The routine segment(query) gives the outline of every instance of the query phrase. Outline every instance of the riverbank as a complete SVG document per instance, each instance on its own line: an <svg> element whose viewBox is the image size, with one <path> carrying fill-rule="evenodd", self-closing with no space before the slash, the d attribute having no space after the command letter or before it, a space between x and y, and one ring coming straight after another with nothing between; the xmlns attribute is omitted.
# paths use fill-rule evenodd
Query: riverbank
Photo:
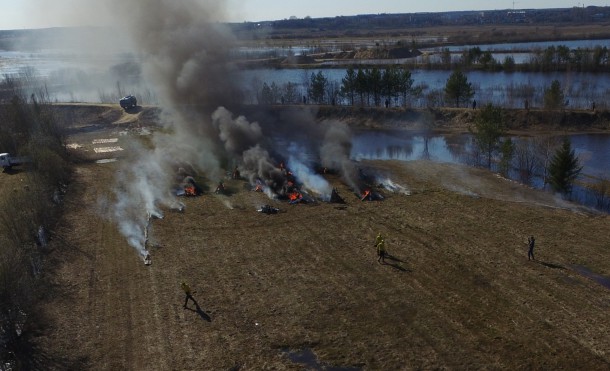
<svg viewBox="0 0 610 371"><path fill-rule="evenodd" d="M423 132L452 133L466 133L474 121L479 110L460 108L439 108L417 109L367 107L302 105L242 105L228 108L236 115L243 115L250 121L257 121L261 123L280 124L294 116L306 116L316 121L337 120L345 123L357 130L407 130ZM610 111L597 111L573 110L553 111L538 109L503 109L505 121L509 134L514 135L610 133ZM106 125L110 122L123 126L159 125L158 117L162 109L156 106L141 106L129 112L122 111L118 105L106 104L53 104L56 113L73 128L80 122L86 122L89 128L99 122Z"/></svg>
<svg viewBox="0 0 610 371"><path fill-rule="evenodd" d="M314 116L318 121L327 120L338 120L346 123L355 129L432 131L437 132L468 132L470 126L474 121L479 110L475 110L463 108L439 108L417 109L367 107L327 106L279 106L260 107L262 106L242 106L241 111L251 120L262 120L269 119L280 120L289 112L299 111ZM576 133L610 133L610 111L597 111L573 110L553 111L538 109L525 110L521 109L504 109L505 122L509 134L518 135Z"/></svg>

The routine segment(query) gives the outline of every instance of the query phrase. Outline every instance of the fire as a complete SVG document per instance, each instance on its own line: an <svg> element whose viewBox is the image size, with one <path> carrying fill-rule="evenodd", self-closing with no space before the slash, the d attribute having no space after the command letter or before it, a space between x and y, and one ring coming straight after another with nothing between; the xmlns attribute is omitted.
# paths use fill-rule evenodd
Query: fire
<svg viewBox="0 0 610 371"><path fill-rule="evenodd" d="M367 189L363 191L361 195L361 201L369 200L370 202L371 198L371 191L368 189Z"/></svg>
<svg viewBox="0 0 610 371"><path fill-rule="evenodd" d="M187 196L196 196L196 190L194 186L186 186L184 189L186 197Z"/></svg>
<svg viewBox="0 0 610 371"><path fill-rule="evenodd" d="M292 192L287 194L290 203L295 203L300 202L303 198L302 194L300 192L296 191Z"/></svg>

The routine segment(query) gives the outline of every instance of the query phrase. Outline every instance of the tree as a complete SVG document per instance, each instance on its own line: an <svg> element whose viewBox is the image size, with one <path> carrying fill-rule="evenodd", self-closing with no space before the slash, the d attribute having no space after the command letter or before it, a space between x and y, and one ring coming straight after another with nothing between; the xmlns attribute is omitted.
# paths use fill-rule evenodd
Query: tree
<svg viewBox="0 0 610 371"><path fill-rule="evenodd" d="M534 150L536 154L538 164L543 172L543 189L548 183L548 171L549 165L554 154L560 146L562 141L560 137L556 136L547 135L545 136L540 136L533 139L534 145Z"/></svg>
<svg viewBox="0 0 610 371"><path fill-rule="evenodd" d="M536 148L533 140L529 139L522 139L517 142L515 148L515 157L516 167L518 171L519 180L525 184L531 184L534 175L538 167L539 162L536 155Z"/></svg>
<svg viewBox="0 0 610 371"><path fill-rule="evenodd" d="M368 84L368 82L366 77L366 73L363 70L359 69L356 76L356 92L360 97L361 106L362 105L364 105L364 95L369 93Z"/></svg>
<svg viewBox="0 0 610 371"><path fill-rule="evenodd" d="M422 91L417 88L413 87L414 80L413 79L410 71L406 69L402 69L398 75L398 82L397 93L402 95L405 106L407 105L407 99L408 95L417 95Z"/></svg>
<svg viewBox="0 0 610 371"><path fill-rule="evenodd" d="M445 93L448 99L455 101L456 108L460 106L460 103L469 102L474 95L474 91L472 87L471 83L469 83L466 76L460 71L454 71L450 76L447 81L445 88Z"/></svg>
<svg viewBox="0 0 610 371"><path fill-rule="evenodd" d="M353 67L349 67L346 71L346 75L342 80L341 90L341 94L349 99L350 105L354 106L354 97L357 89L357 76L355 71Z"/></svg>
<svg viewBox="0 0 610 371"><path fill-rule="evenodd" d="M261 93L261 103L264 104L272 104L273 102L273 93L271 87L265 82L263 85Z"/></svg>
<svg viewBox="0 0 610 371"><path fill-rule="evenodd" d="M312 73L310 79L311 84L309 91L309 96L312 101L319 104L324 102L324 97L326 89L328 83L327 78L323 74L321 70L316 74Z"/></svg>
<svg viewBox="0 0 610 371"><path fill-rule="evenodd" d="M549 165L548 174L549 172L549 183L554 191L564 194L571 194L573 184L579 175L582 169L580 165L579 160L571 146L571 143L568 137L564 137L562 145L556 152Z"/></svg>
<svg viewBox="0 0 610 371"><path fill-rule="evenodd" d="M381 80L382 84L381 91L383 96L384 96L391 102L392 98L397 97L399 93L398 91L399 85L400 73L395 66L391 66L383 71Z"/></svg>
<svg viewBox="0 0 610 371"><path fill-rule="evenodd" d="M451 60L452 58L451 53L449 48L443 48L441 51L441 62L443 66L448 68L451 64Z"/></svg>
<svg viewBox="0 0 610 371"><path fill-rule="evenodd" d="M515 68L515 61L513 57L509 55L510 56L506 56L503 63L503 67L504 71L509 72L514 72Z"/></svg>
<svg viewBox="0 0 610 371"><path fill-rule="evenodd" d="M381 102L382 84L382 75L379 69L374 66L371 70L367 70L367 74L368 86L370 89L370 91L373 95L374 105L379 106Z"/></svg>
<svg viewBox="0 0 610 371"><path fill-rule="evenodd" d="M498 150L501 138L505 133L504 121L503 116L503 112L501 108L495 107L491 104L487 104L480 111L474 122L474 129L471 128L477 148L485 155L488 169L491 169L491 164L494 153Z"/></svg>
<svg viewBox="0 0 610 371"><path fill-rule="evenodd" d="M515 145L511 138L507 138L507 139L503 141L500 147L501 158L499 165L499 171L504 177L508 177L512 162L515 151Z"/></svg>
<svg viewBox="0 0 610 371"><path fill-rule="evenodd" d="M297 84L291 82L287 82L289 83L286 83L283 90L284 90L284 94L283 94L285 101L285 103L289 104L293 104L298 103L299 99L299 95L297 89Z"/></svg>
<svg viewBox="0 0 610 371"><path fill-rule="evenodd" d="M544 91L544 107L551 110L556 109L563 107L564 99L564 95L562 91L560 82L557 80L553 80L550 87Z"/></svg>

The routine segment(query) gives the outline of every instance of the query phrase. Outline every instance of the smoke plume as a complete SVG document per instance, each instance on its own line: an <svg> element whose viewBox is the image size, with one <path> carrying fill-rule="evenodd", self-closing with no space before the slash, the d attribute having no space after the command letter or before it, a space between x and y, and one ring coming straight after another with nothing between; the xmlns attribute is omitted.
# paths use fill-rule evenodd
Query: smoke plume
<svg viewBox="0 0 610 371"><path fill-rule="evenodd" d="M163 113L159 119L165 128L152 134L151 147L135 146L129 151L134 157L125 162L117 178L113 216L129 243L145 256L145 232L150 216L162 217L162 207L174 207L179 204L172 190L175 185L178 167L187 167L203 173L211 182L223 177L222 165L231 161L239 165L252 184L262 183L269 197L284 196L292 183L293 176L286 168L277 166L287 160L294 169L294 176L307 188L324 195L330 194L331 189L327 182L311 170L308 162L289 150L286 144L296 140L311 153L317 153L320 141L324 143L319 153L324 166L339 170L343 178L352 188L356 189L357 169L350 159L351 135L347 126L336 123L317 124L313 115L302 110L284 111L278 118L263 112L253 113L255 120L249 121L244 115L234 115L242 101L237 71L231 57L236 41L227 24L220 23L227 18L226 2L217 0L151 0L147 1L125 0L108 0L106 9L107 17L117 23L121 41L128 40L141 70L141 78L151 84ZM72 8L67 14L83 17L88 5L100 2L80 1L83 10Z"/></svg>
<svg viewBox="0 0 610 371"><path fill-rule="evenodd" d="M346 124L337 122L330 124L324 138L324 142L320 150L320 155L323 166L339 171L344 182L353 189L356 193L360 193L360 188L357 183L358 175L358 169L350 157L352 142L351 143L352 135L350 128Z"/></svg>

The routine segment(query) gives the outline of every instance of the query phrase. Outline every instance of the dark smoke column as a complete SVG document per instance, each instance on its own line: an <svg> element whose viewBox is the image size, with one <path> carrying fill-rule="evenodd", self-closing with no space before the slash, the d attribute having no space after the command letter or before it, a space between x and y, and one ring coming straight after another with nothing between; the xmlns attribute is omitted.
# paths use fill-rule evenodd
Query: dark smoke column
<svg viewBox="0 0 610 371"><path fill-rule="evenodd" d="M114 1L134 42L134 46L142 57L145 77L154 81L164 105L178 106L189 105L205 106L208 114L221 105L230 107L240 97L239 90L231 77L233 70L231 66L230 53L235 40L227 26L218 21L224 19L224 1L198 0L153 0L145 1L127 0L125 1Z"/></svg>

